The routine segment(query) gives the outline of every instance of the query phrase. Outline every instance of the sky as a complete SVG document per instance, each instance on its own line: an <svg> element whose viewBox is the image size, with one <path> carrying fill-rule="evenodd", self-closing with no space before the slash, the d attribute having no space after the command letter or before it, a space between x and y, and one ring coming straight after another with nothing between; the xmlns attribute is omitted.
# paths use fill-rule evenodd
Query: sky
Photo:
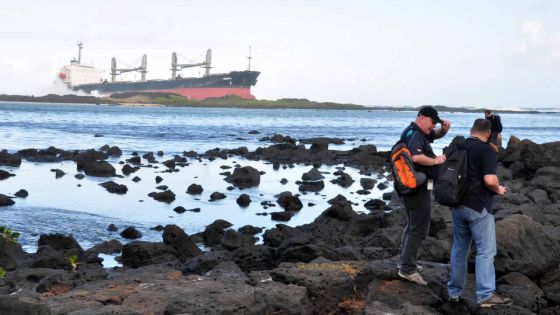
<svg viewBox="0 0 560 315"><path fill-rule="evenodd" d="M61 67L77 56L77 41L83 41L82 61L108 71L113 56L120 66L137 66L143 53L148 55L148 79L170 78L171 52L178 52L180 62L201 61L207 48L213 51L213 73L247 69L248 50L252 47L252 69L262 72L252 92L259 99L300 98L367 105L414 106L428 104L469 107L512 108L560 108L560 0L473 0L469 1L435 0L411 1L353 0L337 1L251 0L165 1L124 0L12 1L3 0L0 15L0 94L43 94L62 91L56 78ZM181 72L183 77L201 75L203 70L193 69ZM127 74L122 79L138 79L140 74Z"/></svg>

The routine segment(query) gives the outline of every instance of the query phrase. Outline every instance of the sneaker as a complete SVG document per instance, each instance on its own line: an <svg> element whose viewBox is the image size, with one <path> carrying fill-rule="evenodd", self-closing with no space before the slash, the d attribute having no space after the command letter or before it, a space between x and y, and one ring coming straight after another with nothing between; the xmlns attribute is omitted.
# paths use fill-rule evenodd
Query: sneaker
<svg viewBox="0 0 560 315"><path fill-rule="evenodd" d="M461 297L460 296L454 297L450 297L452 296L448 297L448 301L452 303L457 303L461 301Z"/></svg>
<svg viewBox="0 0 560 315"><path fill-rule="evenodd" d="M398 273L399 277L400 277L409 281L415 283L419 285L425 286L428 284L422 277L418 272L408 275L403 273L399 270Z"/></svg>
<svg viewBox="0 0 560 315"><path fill-rule="evenodd" d="M487 308L491 307L495 305L511 305L513 301L509 298L503 298L494 293L493 293L490 298L480 304L481 309L482 308Z"/></svg>

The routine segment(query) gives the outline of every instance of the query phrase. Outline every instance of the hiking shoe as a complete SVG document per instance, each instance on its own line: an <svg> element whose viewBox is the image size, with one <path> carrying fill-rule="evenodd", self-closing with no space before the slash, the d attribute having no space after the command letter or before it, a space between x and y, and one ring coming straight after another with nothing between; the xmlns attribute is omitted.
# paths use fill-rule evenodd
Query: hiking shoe
<svg viewBox="0 0 560 315"><path fill-rule="evenodd" d="M480 304L481 309L482 308L488 308L497 305L511 305L513 301L509 298L503 298L494 293L493 293L490 298Z"/></svg>
<svg viewBox="0 0 560 315"><path fill-rule="evenodd" d="M424 267L420 265L417 265L416 268L418 272L422 272L424 269ZM397 267L399 271L401 266L399 263L397 266Z"/></svg>
<svg viewBox="0 0 560 315"><path fill-rule="evenodd" d="M425 286L428 284L422 277L418 272L408 275L403 273L399 270L398 273L399 277L400 277L409 281L415 283L419 285Z"/></svg>

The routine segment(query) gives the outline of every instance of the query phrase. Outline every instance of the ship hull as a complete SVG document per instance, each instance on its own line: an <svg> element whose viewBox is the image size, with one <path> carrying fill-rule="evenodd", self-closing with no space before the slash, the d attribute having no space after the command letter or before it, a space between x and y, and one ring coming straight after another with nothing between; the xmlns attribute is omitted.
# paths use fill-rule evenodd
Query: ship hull
<svg viewBox="0 0 560 315"><path fill-rule="evenodd" d="M251 87L256 84L257 78L260 73L255 71L234 71L229 73L208 75L200 78L180 78L172 80L156 80L141 82L119 82L77 85L71 88L76 91L82 91L88 93L96 93L102 95L110 95L114 93L129 92L155 92L174 93L189 98L196 99L217 98L229 95L235 95L245 99L256 99L251 93Z"/></svg>
<svg viewBox="0 0 560 315"><path fill-rule="evenodd" d="M211 87L207 88L183 88L173 89L151 90L145 92L157 92L178 94L187 98L198 99L200 100L210 98L217 98L224 97L230 95L235 95L241 98L246 99L255 99L255 95L252 95L249 87L232 87L216 88Z"/></svg>

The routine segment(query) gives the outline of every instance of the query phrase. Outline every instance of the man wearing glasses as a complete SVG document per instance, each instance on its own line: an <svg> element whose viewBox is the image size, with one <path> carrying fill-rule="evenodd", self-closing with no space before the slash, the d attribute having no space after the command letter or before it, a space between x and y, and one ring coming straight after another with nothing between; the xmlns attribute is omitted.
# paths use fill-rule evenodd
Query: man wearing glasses
<svg viewBox="0 0 560 315"><path fill-rule="evenodd" d="M417 259L418 251L429 230L431 217L432 200L431 195L434 180L438 177L439 167L446 159L445 155L435 156L430 144L436 139L443 137L451 127L450 121L440 119L436 110L430 106L425 106L419 111L415 121L405 128L401 136L411 153L416 171L425 173L428 180L425 184L417 188L414 192L401 196L407 215L407 224L403 232L401 244L401 254L398 275L402 278L420 285L428 285L419 273L420 269L417 265ZM442 126L436 129L438 123Z"/></svg>

